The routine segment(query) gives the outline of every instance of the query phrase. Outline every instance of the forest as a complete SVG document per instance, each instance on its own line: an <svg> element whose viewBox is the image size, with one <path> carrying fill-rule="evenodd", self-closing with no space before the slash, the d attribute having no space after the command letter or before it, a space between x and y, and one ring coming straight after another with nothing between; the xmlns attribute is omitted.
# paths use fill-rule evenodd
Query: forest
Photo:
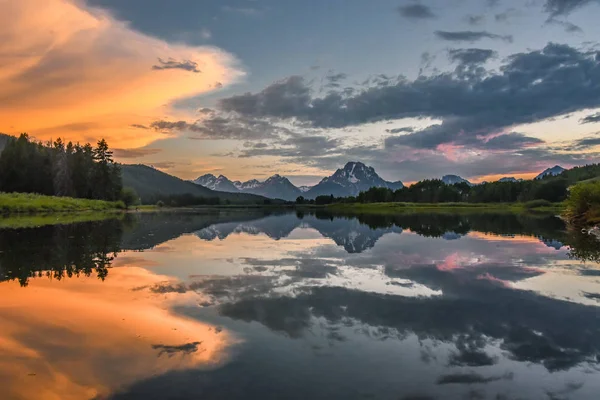
<svg viewBox="0 0 600 400"><path fill-rule="evenodd" d="M46 143L32 141L27 134L22 134L17 138L8 141L0 156L0 192L36 193L44 195L114 201L121 199L123 187L120 166L112 160L112 152L104 139L100 140L95 147L88 143L84 145L63 142L60 138Z"/></svg>

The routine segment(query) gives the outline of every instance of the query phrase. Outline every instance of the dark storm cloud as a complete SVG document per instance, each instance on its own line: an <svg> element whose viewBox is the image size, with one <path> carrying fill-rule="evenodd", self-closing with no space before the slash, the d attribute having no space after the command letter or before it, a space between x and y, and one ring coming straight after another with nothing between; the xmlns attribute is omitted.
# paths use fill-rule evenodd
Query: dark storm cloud
<svg viewBox="0 0 600 400"><path fill-rule="evenodd" d="M464 137L488 135L518 124L530 123L582 109L600 107L600 64L591 54L568 46L551 43L541 50L515 54L509 57L497 71L460 77L453 73L445 73L419 78L413 81L399 78L393 83L383 86L365 87L349 96L334 91L321 98L313 97L310 88L302 77L294 76L274 83L257 93L248 93L223 99L219 107L224 111L251 118L288 120L306 126L318 128L339 128L377 121L426 116L443 119L442 123L402 137L402 143L414 147L433 148L439 144L453 142L459 134Z"/></svg>
<svg viewBox="0 0 600 400"><path fill-rule="evenodd" d="M138 158L150 155L156 154L162 151L161 149L137 148L130 149L114 149L114 153L115 157L123 159L127 159Z"/></svg>
<svg viewBox="0 0 600 400"><path fill-rule="evenodd" d="M596 113L587 116L580 120L581 125L582 124L589 123L595 123L600 122L600 113Z"/></svg>
<svg viewBox="0 0 600 400"><path fill-rule="evenodd" d="M597 2L597 0L546 0L544 7L545 11L550 14L551 18L558 16L562 16L567 15L576 10L584 6Z"/></svg>
<svg viewBox="0 0 600 400"><path fill-rule="evenodd" d="M399 6L397 9L401 16L405 18L412 19L427 19L436 18L436 16L428 6L421 4L410 4L412 5Z"/></svg>
<svg viewBox="0 0 600 400"><path fill-rule="evenodd" d="M158 57L159 65L152 66L152 69L156 70L179 69L195 73L199 73L201 72L198 68L198 64L190 60L177 61L171 58L166 61Z"/></svg>
<svg viewBox="0 0 600 400"><path fill-rule="evenodd" d="M512 42L513 40L512 35L500 35L492 33L485 31L435 31L436 37L443 40L457 42L475 42L484 39L501 40L507 42Z"/></svg>
<svg viewBox="0 0 600 400"><path fill-rule="evenodd" d="M467 48L469 49L452 49L448 50L448 56L452 62L456 62L462 64L482 64L486 62L492 58L497 57L497 52L489 49Z"/></svg>

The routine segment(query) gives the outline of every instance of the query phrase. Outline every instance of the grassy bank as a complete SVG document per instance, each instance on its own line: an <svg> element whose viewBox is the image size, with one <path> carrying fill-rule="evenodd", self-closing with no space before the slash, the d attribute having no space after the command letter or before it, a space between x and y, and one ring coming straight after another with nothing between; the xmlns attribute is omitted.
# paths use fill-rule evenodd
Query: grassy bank
<svg viewBox="0 0 600 400"><path fill-rule="evenodd" d="M119 201L115 202L65 197L58 197L24 193L0 193L0 213L6 215L22 214L51 213L59 212L63 213L72 212L78 212L122 210L125 208L123 202Z"/></svg>
<svg viewBox="0 0 600 400"><path fill-rule="evenodd" d="M327 207L330 211L363 213L386 214L423 212L441 212L462 213L488 211L523 212L536 212L559 213L564 209L563 203L532 202L528 203L397 203L391 202L389 203L368 203L332 204Z"/></svg>
<svg viewBox="0 0 600 400"><path fill-rule="evenodd" d="M89 211L45 214L13 214L0 219L0 229L32 228L53 225L62 225L85 222L100 221L112 218L122 218L125 214L119 211Z"/></svg>

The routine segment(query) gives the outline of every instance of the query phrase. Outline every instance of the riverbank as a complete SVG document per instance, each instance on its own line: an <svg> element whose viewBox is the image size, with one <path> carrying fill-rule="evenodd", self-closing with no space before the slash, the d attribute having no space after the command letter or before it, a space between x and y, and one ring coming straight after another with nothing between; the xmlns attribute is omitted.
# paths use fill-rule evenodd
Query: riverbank
<svg viewBox="0 0 600 400"><path fill-rule="evenodd" d="M121 201L111 202L107 201L65 197L59 197L25 193L0 193L0 213L6 215L36 214L60 212L63 213L74 212L105 211L124 210L126 205Z"/></svg>
<svg viewBox="0 0 600 400"><path fill-rule="evenodd" d="M362 203L334 204L328 205L326 209L336 212L370 213L379 214L411 213L420 212L436 212L459 213L480 212L484 211L497 212L499 211L520 213L525 212L556 213L561 213L564 209L564 203L531 202L527 203L399 203L391 202L389 203Z"/></svg>

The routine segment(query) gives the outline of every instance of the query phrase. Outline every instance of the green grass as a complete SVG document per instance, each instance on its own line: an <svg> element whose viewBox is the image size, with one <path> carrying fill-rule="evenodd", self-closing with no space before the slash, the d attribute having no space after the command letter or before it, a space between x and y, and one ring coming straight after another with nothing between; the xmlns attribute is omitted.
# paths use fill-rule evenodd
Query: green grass
<svg viewBox="0 0 600 400"><path fill-rule="evenodd" d="M26 214L64 212L99 211L106 211L124 209L124 205L122 201L113 202L65 197L58 197L24 193L0 193L0 213L7 215L18 214Z"/></svg>
<svg viewBox="0 0 600 400"><path fill-rule="evenodd" d="M11 215L0 219L0 229L32 228L50 225L62 225L85 222L99 221L111 218L120 218L124 215L119 211L105 211L101 212L95 211L84 211L82 212L56 213L49 214L17 215Z"/></svg>
<svg viewBox="0 0 600 400"><path fill-rule="evenodd" d="M400 203L393 202L389 203L372 203L364 204L360 203L344 204L333 204L326 207L333 211L387 214L421 212L443 212L462 213L486 211L530 212L540 212L557 213L562 211L565 206L561 203L546 203L542 204L520 203Z"/></svg>

